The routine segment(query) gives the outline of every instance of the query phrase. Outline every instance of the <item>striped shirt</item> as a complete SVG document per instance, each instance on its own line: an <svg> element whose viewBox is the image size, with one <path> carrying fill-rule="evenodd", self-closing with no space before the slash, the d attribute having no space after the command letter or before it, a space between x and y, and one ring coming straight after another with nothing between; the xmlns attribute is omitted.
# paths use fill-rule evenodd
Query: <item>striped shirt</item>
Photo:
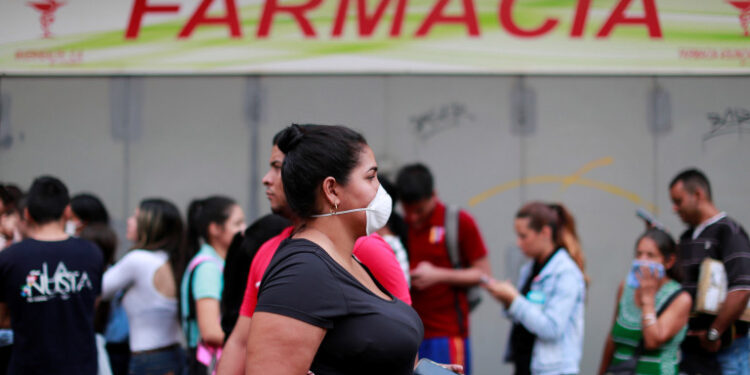
<svg viewBox="0 0 750 375"><path fill-rule="evenodd" d="M679 245L683 275L683 288L690 293L695 302L701 262L707 257L722 261L726 270L728 285L728 292L739 290L750 290L750 241L746 232L737 222L722 213L710 219L703 225L686 230L681 236ZM706 318L700 319L692 318L689 325L690 329L707 328L706 322L711 323ZM746 334L748 330L748 323L737 321L737 334Z"/></svg>

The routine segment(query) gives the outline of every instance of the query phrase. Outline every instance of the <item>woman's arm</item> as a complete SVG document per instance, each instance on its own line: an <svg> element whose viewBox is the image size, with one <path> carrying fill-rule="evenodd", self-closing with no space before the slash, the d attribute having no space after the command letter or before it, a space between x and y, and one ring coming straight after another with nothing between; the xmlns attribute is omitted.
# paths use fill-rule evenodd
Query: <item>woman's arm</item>
<svg viewBox="0 0 750 375"><path fill-rule="evenodd" d="M130 286L134 281L136 277L136 273L143 268L138 266L139 254L135 252L130 252L112 266L104 273L102 283L102 289L101 298L104 300L110 300L118 291L123 290Z"/></svg>
<svg viewBox="0 0 750 375"><path fill-rule="evenodd" d="M656 323L642 328L644 344L644 348L647 350L657 349L673 338L686 325L688 321L692 304L692 298L687 292L683 291L678 297L673 300L669 306L657 319ZM650 313L654 312L653 302L650 303ZM644 303L643 315L648 314L646 307Z"/></svg>
<svg viewBox="0 0 750 375"><path fill-rule="evenodd" d="M222 347L225 337L220 322L221 318L220 307L222 276L222 271L220 266L213 261L206 260L199 264L193 271L191 281L192 298L195 302L194 306L195 310L196 320L201 340L206 344L213 347Z"/></svg>
<svg viewBox="0 0 750 375"><path fill-rule="evenodd" d="M220 324L220 304L218 300L213 298L203 298L196 301L196 318L200 335L202 341L209 346L216 347L220 347L223 345L225 336Z"/></svg>
<svg viewBox="0 0 750 375"><path fill-rule="evenodd" d="M692 303L691 296L686 292L682 292L678 297L674 299L662 314L657 319L655 307L655 297L661 284L661 280L656 273L646 266L642 266L636 276L639 281L639 288L637 291L639 296L642 314L642 328L644 348L648 350L657 349L665 343L670 340L687 324Z"/></svg>
<svg viewBox="0 0 750 375"><path fill-rule="evenodd" d="M512 301L507 311L509 316L521 324L528 330L533 333L541 340L558 340L564 333L567 322L573 312L581 302L585 287L582 274L570 271L562 272L555 280L548 281L554 283L554 290L546 297L543 305L532 302L518 294Z"/></svg>
<svg viewBox="0 0 750 375"><path fill-rule="evenodd" d="M599 370L598 374L601 375L605 374L606 370L611 363L615 348L614 342L611 335L611 327L610 332L607 337L605 347L603 352ZM621 281L619 285L616 299L615 308L613 319L612 327L614 326L619 310L619 302L621 298L623 289L623 282Z"/></svg>
<svg viewBox="0 0 750 375"><path fill-rule="evenodd" d="M325 335L326 330L299 320L278 314L258 311L254 314L250 324L250 332L247 344L246 369L246 375L272 375L305 374L309 370L315 355Z"/></svg>
<svg viewBox="0 0 750 375"><path fill-rule="evenodd" d="M245 372L245 361L247 344L249 333L251 318L246 316L240 315L223 349L222 357L220 357L217 369L217 373L223 375L243 375Z"/></svg>

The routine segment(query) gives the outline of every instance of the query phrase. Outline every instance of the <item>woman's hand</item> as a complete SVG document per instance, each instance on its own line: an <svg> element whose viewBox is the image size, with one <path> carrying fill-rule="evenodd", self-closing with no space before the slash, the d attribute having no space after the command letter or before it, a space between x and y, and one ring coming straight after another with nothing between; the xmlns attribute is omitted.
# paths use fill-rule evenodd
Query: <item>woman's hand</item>
<svg viewBox="0 0 750 375"><path fill-rule="evenodd" d="M486 282L481 284L485 289L493 295L493 296L504 304L507 309L516 297L520 295L518 291L512 283L507 280L503 281L500 281L490 278Z"/></svg>
<svg viewBox="0 0 750 375"><path fill-rule="evenodd" d="M636 274L636 278L638 279L640 287L638 288L642 304L647 303L653 304L655 296L658 291L661 279L657 273L652 271L650 267L646 266L641 266Z"/></svg>

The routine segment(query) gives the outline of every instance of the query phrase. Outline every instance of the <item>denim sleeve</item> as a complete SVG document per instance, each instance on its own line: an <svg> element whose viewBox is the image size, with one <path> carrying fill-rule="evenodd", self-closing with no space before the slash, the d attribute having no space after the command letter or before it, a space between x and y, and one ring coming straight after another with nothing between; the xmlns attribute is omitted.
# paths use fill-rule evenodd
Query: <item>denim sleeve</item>
<svg viewBox="0 0 750 375"><path fill-rule="evenodd" d="M542 340L557 340L564 334L567 323L580 301L584 286L582 276L578 273L571 271L567 271L549 279L545 283L552 283L552 289L544 288L548 295L543 305L532 303L523 296L516 297L508 310L508 315Z"/></svg>

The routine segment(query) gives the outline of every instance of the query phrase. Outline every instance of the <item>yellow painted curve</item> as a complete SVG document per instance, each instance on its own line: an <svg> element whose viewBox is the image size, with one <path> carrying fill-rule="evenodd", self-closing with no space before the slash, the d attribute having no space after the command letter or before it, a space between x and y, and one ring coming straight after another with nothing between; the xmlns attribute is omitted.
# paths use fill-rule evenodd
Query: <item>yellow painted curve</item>
<svg viewBox="0 0 750 375"><path fill-rule="evenodd" d="M637 194L612 184L581 177L586 173L595 168L610 165L615 161L612 157L606 157L588 163L571 175L546 175L529 177L510 181L496 186L476 195L469 200L469 206L473 207L494 196L519 187L523 185L532 185L539 184L556 183L560 184L560 191L563 192L572 185L584 186L602 191L617 196L627 199L637 205L642 206L654 213L657 213L657 207L652 203L644 200Z"/></svg>

